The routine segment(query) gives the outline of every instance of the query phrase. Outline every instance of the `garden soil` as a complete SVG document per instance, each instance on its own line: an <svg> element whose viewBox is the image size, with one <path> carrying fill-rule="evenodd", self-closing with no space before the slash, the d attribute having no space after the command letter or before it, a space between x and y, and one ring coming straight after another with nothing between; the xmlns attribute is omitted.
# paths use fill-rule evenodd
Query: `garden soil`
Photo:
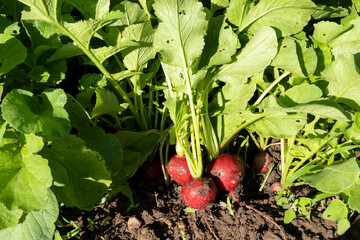
<svg viewBox="0 0 360 240"><path fill-rule="evenodd" d="M256 175L248 168L242 188L234 192L239 199L241 204L231 201L231 208L232 212L228 209L227 198L231 198L227 192L220 192L214 202L205 209L205 211L188 212L184 211L186 207L181 198L181 191L179 185L173 181L167 189L162 179L151 180L145 179L139 174L135 175L130 182L137 207L127 211L129 202L125 196L118 195L109 201L96 207L93 211L87 212L65 207L61 211L61 215L68 220L72 220L81 230L76 237L85 240L100 239L108 240L112 239L127 240L166 240L179 239L208 240L214 239L231 240L253 239L266 240L288 239L317 240L328 239L351 240L360 239L360 215L352 216L352 226L344 235L338 236L336 232L336 222L323 219L321 215L329 201L324 206L318 205L312 210L310 222L304 215L299 215L289 224L283 224L284 210L276 204L276 194L270 192L270 185L274 182L281 180L278 170L279 152L275 146L268 150L276 164L262 192L258 191L264 178L262 175ZM307 187L294 190L298 196L312 196L317 192L313 189ZM64 234L72 229L70 226L60 228L60 232Z"/></svg>

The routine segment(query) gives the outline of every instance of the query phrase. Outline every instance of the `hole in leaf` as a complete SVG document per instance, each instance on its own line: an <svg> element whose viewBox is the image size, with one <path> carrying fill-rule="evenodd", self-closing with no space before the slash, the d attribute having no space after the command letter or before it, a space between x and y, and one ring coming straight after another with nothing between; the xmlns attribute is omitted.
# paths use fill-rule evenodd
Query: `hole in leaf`
<svg viewBox="0 0 360 240"><path fill-rule="evenodd" d="M330 218L331 216L331 214L329 214L328 213L327 218Z"/></svg>
<svg viewBox="0 0 360 240"><path fill-rule="evenodd" d="M169 44L170 42L170 40L168 40L165 42Z"/></svg>
<svg viewBox="0 0 360 240"><path fill-rule="evenodd" d="M288 46L284 45L283 48L286 48Z"/></svg>
<svg viewBox="0 0 360 240"><path fill-rule="evenodd" d="M324 34L323 32L323 36L326 36L325 32Z"/></svg>
<svg viewBox="0 0 360 240"><path fill-rule="evenodd" d="M229 29L230 26L227 25L223 28L225 29Z"/></svg>
<svg viewBox="0 0 360 240"><path fill-rule="evenodd" d="M17 31L15 30L12 31L14 32L12 33L17 34Z"/></svg>

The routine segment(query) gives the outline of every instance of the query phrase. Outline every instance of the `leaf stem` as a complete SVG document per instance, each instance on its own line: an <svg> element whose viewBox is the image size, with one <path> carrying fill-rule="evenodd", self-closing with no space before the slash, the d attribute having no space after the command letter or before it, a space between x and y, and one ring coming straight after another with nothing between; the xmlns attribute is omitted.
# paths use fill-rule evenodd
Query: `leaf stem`
<svg viewBox="0 0 360 240"><path fill-rule="evenodd" d="M282 79L289 75L290 73L289 71L285 71L281 76L271 83L269 87L263 92L254 104L255 106L259 104L266 96L275 85L279 83Z"/></svg>
<svg viewBox="0 0 360 240"><path fill-rule="evenodd" d="M139 126L141 126L141 122L138 114L133 104L127 94L121 87L114 78L100 62L92 52L85 46L66 28L58 22L55 20L51 18L49 18L50 21L65 33L68 37L72 39L72 40L90 59L104 75L106 79L107 79L117 92L128 105L130 110L134 116Z"/></svg>

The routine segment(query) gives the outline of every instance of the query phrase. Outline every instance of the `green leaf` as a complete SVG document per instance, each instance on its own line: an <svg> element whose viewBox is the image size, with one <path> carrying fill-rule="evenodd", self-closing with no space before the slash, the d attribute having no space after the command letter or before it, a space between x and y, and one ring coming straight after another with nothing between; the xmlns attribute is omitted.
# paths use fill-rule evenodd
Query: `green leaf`
<svg viewBox="0 0 360 240"><path fill-rule="evenodd" d="M27 55L27 50L19 40L14 37L10 35L4 34L0 34L0 76L7 73L19 64L23 62L25 59Z"/></svg>
<svg viewBox="0 0 360 240"><path fill-rule="evenodd" d="M309 77L313 74L316 69L317 65L317 56L315 50L311 47L306 47L307 43L304 41L297 40L289 37L285 37L287 38L282 39L280 43L279 51L277 55L272 62L271 65L290 71L294 75L302 77Z"/></svg>
<svg viewBox="0 0 360 240"><path fill-rule="evenodd" d="M256 132L260 135L264 137L283 138L290 138L296 136L306 123L307 118L306 114L295 114L279 113L275 113L271 115L259 120L252 124L247 127L248 131L252 132Z"/></svg>
<svg viewBox="0 0 360 240"><path fill-rule="evenodd" d="M360 169L356 161L356 158L352 158L350 159L338 164L333 164L326 167L319 173L311 174L303 176L302 178L305 182L311 186L316 188L321 191L327 193L339 193L348 188L352 185L358 180L360 173Z"/></svg>
<svg viewBox="0 0 360 240"><path fill-rule="evenodd" d="M314 29L313 38L315 38L318 42L327 44L331 44L333 40L340 36L342 34L350 30L352 26L346 26L339 24L335 22L325 21L321 21L321 22L314 24Z"/></svg>
<svg viewBox="0 0 360 240"><path fill-rule="evenodd" d="M210 19L208 26L207 34L205 38L205 44L203 53L202 53L200 66L207 66L208 69L212 66L225 64L231 62L231 58L236 52L239 42L231 27L226 23L224 15L220 15Z"/></svg>
<svg viewBox="0 0 360 240"><path fill-rule="evenodd" d="M41 95L41 100L35 96L30 92L16 88L6 95L1 105L1 109L3 114L3 118L13 127L22 133L29 134L33 133L48 140L59 138L69 133L71 128L69 118L64 106L67 100L65 92L61 89L46 89Z"/></svg>
<svg viewBox="0 0 360 240"><path fill-rule="evenodd" d="M79 21L75 23L72 23L64 22L64 26L69 33L73 36L75 36L77 41L78 41L83 45L84 45L86 49L90 49L90 41L96 32L103 27L112 23L116 20L112 19L89 19L87 20Z"/></svg>
<svg viewBox="0 0 360 240"><path fill-rule="evenodd" d="M202 4L194 0L156 0L153 6L155 10L155 15L159 18L160 22L155 34L154 45L161 56L161 61L174 66L185 68L192 65L201 55L204 44L204 38L207 25L205 18L205 13Z"/></svg>
<svg viewBox="0 0 360 240"><path fill-rule="evenodd" d="M60 16L60 8L64 0L18 0L21 2L30 7L30 11L23 11L22 14L22 20L39 20L46 21L52 23L53 23L53 19L58 21Z"/></svg>
<svg viewBox="0 0 360 240"><path fill-rule="evenodd" d="M338 235L343 235L351 226L351 224L349 220L347 219L340 219L338 222L337 227L337 231Z"/></svg>
<svg viewBox="0 0 360 240"><path fill-rule="evenodd" d="M54 194L48 189L48 200L45 206L41 210L37 211L32 211L26 214L24 218L24 221L12 227L7 228L0 231L0 239L5 240L26 240L31 239L52 240L55 230L55 222L57 219L59 214L59 210L58 203Z"/></svg>
<svg viewBox="0 0 360 240"><path fill-rule="evenodd" d="M22 215L23 215L23 211L20 209L9 210L5 205L0 202L0 233L1 231L1 230L16 225L19 221Z"/></svg>
<svg viewBox="0 0 360 240"><path fill-rule="evenodd" d="M125 156L123 160L123 166L118 176L122 179L126 179L134 175L139 167L143 164L153 151L159 140L161 136L160 132L154 130L143 132L119 131L114 134L118 139L123 150L123 155Z"/></svg>
<svg viewBox="0 0 360 240"><path fill-rule="evenodd" d="M71 121L71 126L76 129L79 130L82 128L86 128L92 125L93 124L91 120L91 118L88 113L84 108L72 95L68 94L67 95L68 100L65 106L65 108L69 115L70 123Z"/></svg>
<svg viewBox="0 0 360 240"><path fill-rule="evenodd" d="M323 218L326 219L334 221L338 221L342 219L347 219L348 211L348 210L345 203L339 199L333 199L327 208L323 213Z"/></svg>
<svg viewBox="0 0 360 240"><path fill-rule="evenodd" d="M237 56L235 62L222 66L219 73L214 77L225 82L233 81L233 82L237 81L245 83L247 78L260 72L266 68L275 56L277 52L277 40L275 30L269 27L265 27L260 29L246 45Z"/></svg>
<svg viewBox="0 0 360 240"><path fill-rule="evenodd" d="M113 11L122 13L122 16L116 23L112 24L116 26L121 25L130 25L134 24L141 23L148 21L148 16L147 16L145 11L141 8L139 4L135 3L126 0L124 1L123 1L119 4L113 7L112 10ZM105 17L106 19L110 14L111 16L111 11L109 15L108 13Z"/></svg>
<svg viewBox="0 0 360 240"><path fill-rule="evenodd" d="M122 40L115 46L107 46L94 49L91 49L91 51L99 61L101 63L102 63L107 59L121 51L131 48L132 49L137 49L139 46L140 45L136 42L128 40Z"/></svg>
<svg viewBox="0 0 360 240"><path fill-rule="evenodd" d="M335 46L332 50L332 52L336 59L341 55L348 53L355 54L360 53L360 42L348 42Z"/></svg>
<svg viewBox="0 0 360 240"><path fill-rule="evenodd" d="M112 92L108 90L100 88L102 89L96 89L96 104L91 114L93 118L99 116L107 114L116 118L125 108L119 104L118 100L115 94Z"/></svg>
<svg viewBox="0 0 360 240"><path fill-rule="evenodd" d="M298 0L266 0L258 1L256 5L250 0L232 0L226 14L230 22L238 26L240 31L246 30L247 32L252 34L258 32L261 27L266 26L270 26L280 30L282 36L286 36L300 32L307 24L311 17L311 15L315 10L316 6L312 1L308 0L296 1Z"/></svg>
<svg viewBox="0 0 360 240"><path fill-rule="evenodd" d="M251 81L245 84L241 84L237 82L232 82L228 83L218 92L217 97L210 105L210 111L216 114L234 114L239 113L247 107L249 101L253 96L256 89L256 85L255 81Z"/></svg>
<svg viewBox="0 0 360 240"><path fill-rule="evenodd" d="M100 18L105 14L109 12L110 2L111 1L105 0L66 0L66 2L67 2L74 6L85 18L86 19L91 18L95 19Z"/></svg>
<svg viewBox="0 0 360 240"><path fill-rule="evenodd" d="M358 212L360 212L360 179L358 179L355 184L352 185L349 190L349 194L348 203L350 208Z"/></svg>
<svg viewBox="0 0 360 240"><path fill-rule="evenodd" d="M334 39L332 41L329 45L332 47L334 47L341 44L349 42L358 42L358 41L360 38L360 18L355 19L350 22L351 27L350 30L347 31L340 35Z"/></svg>
<svg viewBox="0 0 360 240"><path fill-rule="evenodd" d="M284 102L288 102L288 105L290 99L293 103L300 104L308 103L314 101L319 100L323 94L321 89L315 85L307 83L303 83L299 85L297 85L285 91L285 96L283 97L279 97L279 101Z"/></svg>
<svg viewBox="0 0 360 240"><path fill-rule="evenodd" d="M236 131L239 127L244 121L243 117L239 114L221 114L215 116L211 118L214 128L216 132L219 143L224 143L222 142L228 138L228 137L233 135L234 131Z"/></svg>
<svg viewBox="0 0 360 240"><path fill-rule="evenodd" d="M320 116L326 118L336 119L337 120L346 122L350 121L350 116L337 104L332 101L328 100L320 100L299 104L294 103L291 99L287 97L281 98L277 102L271 95L262 101L258 106L260 108L265 110L265 112L271 112L276 113L280 112L295 113L307 113Z"/></svg>
<svg viewBox="0 0 360 240"><path fill-rule="evenodd" d="M291 208L289 208L289 209L285 211L284 219L284 223L287 224L289 224L296 216L296 215L295 211Z"/></svg>
<svg viewBox="0 0 360 240"><path fill-rule="evenodd" d="M54 185L52 189L60 202L70 207L74 206L82 209L91 210L94 205L98 204L110 185L111 181L110 173L106 170L105 162L98 153L85 146L85 142L79 138L73 135L67 135L62 138L54 141L40 153L41 155L49 160L49 165L54 178Z"/></svg>
<svg viewBox="0 0 360 240"><path fill-rule="evenodd" d="M98 152L105 161L106 166L108 171L113 175L118 174L122 165L123 157L123 152L120 144L117 138L111 134L106 133L102 128L96 127L90 128L83 128L79 130L79 136L86 142L86 146L93 151Z"/></svg>
<svg viewBox="0 0 360 240"><path fill-rule="evenodd" d="M322 75L329 84L328 86L329 96L333 97L336 102L343 103L359 111L360 109L360 94L358 94L360 91L360 77L359 68L356 64L356 60L354 55L349 53L349 54L340 55L337 59L328 65L322 73Z"/></svg>
<svg viewBox="0 0 360 240"><path fill-rule="evenodd" d="M124 64L129 70L140 71L147 67L147 62L155 57L156 53L152 45L155 31L152 27L150 22L143 23L131 25L125 28L123 32L123 38L135 41L140 43L140 46L136 48L128 48L122 52L123 60Z"/></svg>
<svg viewBox="0 0 360 240"><path fill-rule="evenodd" d="M47 192L52 183L52 178L49 166L47 160L36 154L43 146L42 138L32 135L25 135L26 144L23 146L18 142L5 144L0 149L0 165L2 166L0 170L0 201L9 209L14 209L19 208L25 211L40 210L46 203L48 195Z"/></svg>

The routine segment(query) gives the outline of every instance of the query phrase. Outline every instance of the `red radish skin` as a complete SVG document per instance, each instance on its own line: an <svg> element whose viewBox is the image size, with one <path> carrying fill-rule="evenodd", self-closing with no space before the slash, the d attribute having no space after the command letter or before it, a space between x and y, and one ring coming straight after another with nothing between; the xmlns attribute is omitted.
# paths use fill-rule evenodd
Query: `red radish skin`
<svg viewBox="0 0 360 240"><path fill-rule="evenodd" d="M270 154L264 151L260 151L259 153L255 155L252 166L256 173L266 174L268 172L272 162Z"/></svg>
<svg viewBox="0 0 360 240"><path fill-rule="evenodd" d="M192 178L190 171L188 167L186 157L184 156L174 155L167 164L168 173L173 180L182 185L188 180Z"/></svg>
<svg viewBox="0 0 360 240"><path fill-rule="evenodd" d="M232 192L243 180L245 172L244 166L239 156L231 154L221 154L218 158L211 162L208 167L208 171L210 175L215 179L217 185L220 190L226 190Z"/></svg>
<svg viewBox="0 0 360 240"><path fill-rule="evenodd" d="M201 178L194 178L187 180L184 184L182 188L182 198L185 203L190 207L196 209L202 209L215 199L217 190L215 182L211 179L209 178L203 177Z"/></svg>
<svg viewBox="0 0 360 240"><path fill-rule="evenodd" d="M160 161L155 160L153 161L148 161L144 163L142 167L142 171L141 171L144 177L148 179L155 179L161 176L162 175L162 171Z"/></svg>

